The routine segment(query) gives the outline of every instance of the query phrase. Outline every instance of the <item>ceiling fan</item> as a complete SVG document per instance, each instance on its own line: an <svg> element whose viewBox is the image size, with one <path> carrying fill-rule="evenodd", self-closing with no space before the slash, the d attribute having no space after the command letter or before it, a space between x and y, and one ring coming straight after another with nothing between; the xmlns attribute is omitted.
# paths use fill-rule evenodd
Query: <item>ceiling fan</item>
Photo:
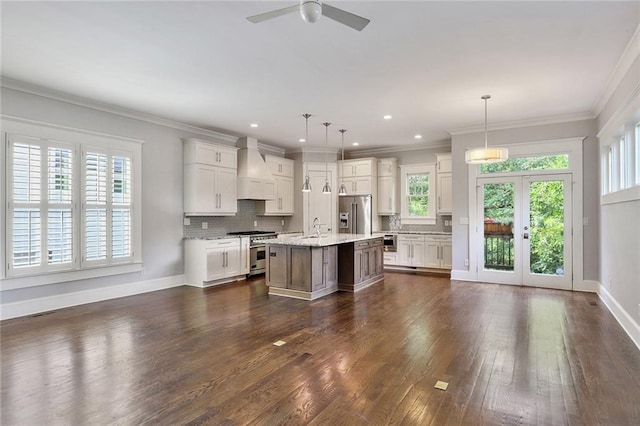
<svg viewBox="0 0 640 426"><path fill-rule="evenodd" d="M313 23L317 21L321 14L325 16L354 29L360 31L366 27L370 20L332 6L326 3L323 4L321 0L300 0L300 4L252 16L247 18L250 22L257 23L291 13L299 11L304 21L309 23Z"/></svg>

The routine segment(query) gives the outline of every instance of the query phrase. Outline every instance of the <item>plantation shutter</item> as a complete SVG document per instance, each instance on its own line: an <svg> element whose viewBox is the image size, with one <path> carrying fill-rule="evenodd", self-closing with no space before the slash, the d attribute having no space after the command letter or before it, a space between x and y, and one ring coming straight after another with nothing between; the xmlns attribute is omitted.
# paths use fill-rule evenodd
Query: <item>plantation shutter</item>
<svg viewBox="0 0 640 426"><path fill-rule="evenodd" d="M112 156L112 216L111 243L112 257L115 259L127 258L132 255L131 246L132 241L131 228L131 159L123 156Z"/></svg>
<svg viewBox="0 0 640 426"><path fill-rule="evenodd" d="M87 262L106 263L107 259L107 207L108 160L106 154L97 152L88 152L85 154L84 167L85 171L84 192L84 208L85 212L84 229L84 260Z"/></svg>
<svg viewBox="0 0 640 426"><path fill-rule="evenodd" d="M49 147L47 160L48 180L47 190L48 194L47 233L47 240L48 264L65 264L72 263L74 259L73 246L73 150L64 148Z"/></svg>

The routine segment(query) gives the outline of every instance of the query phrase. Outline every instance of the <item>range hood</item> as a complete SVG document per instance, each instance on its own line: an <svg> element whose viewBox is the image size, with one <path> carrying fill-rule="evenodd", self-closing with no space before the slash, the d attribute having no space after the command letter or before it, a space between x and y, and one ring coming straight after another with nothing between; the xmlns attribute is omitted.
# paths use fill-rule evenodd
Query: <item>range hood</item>
<svg viewBox="0 0 640 426"><path fill-rule="evenodd" d="M237 176L237 198L242 199L265 200L271 200L276 198L275 189L275 180L259 152L257 148L257 140L249 137L239 138L237 144L238 149Z"/></svg>

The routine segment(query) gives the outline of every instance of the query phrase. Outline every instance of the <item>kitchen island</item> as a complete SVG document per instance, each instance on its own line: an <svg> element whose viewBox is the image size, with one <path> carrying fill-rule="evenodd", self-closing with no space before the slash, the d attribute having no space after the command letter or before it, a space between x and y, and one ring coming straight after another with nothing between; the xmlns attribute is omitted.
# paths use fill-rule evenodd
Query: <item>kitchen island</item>
<svg viewBox="0 0 640 426"><path fill-rule="evenodd" d="M330 235L281 237L265 241L266 247L266 282L269 287L269 294L308 300L313 300L340 290L354 292L380 281L384 278L383 271L383 241L381 237L361 234L330 234Z"/></svg>

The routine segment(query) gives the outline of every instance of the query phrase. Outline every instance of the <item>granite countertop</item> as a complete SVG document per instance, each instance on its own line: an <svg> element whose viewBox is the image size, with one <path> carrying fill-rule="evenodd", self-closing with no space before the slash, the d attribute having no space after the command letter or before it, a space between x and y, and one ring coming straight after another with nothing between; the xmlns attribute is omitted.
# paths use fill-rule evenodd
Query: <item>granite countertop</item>
<svg viewBox="0 0 640 426"><path fill-rule="evenodd" d="M183 240L212 240L223 239L236 238L240 238L240 236L236 235L220 235L216 236L198 237L183 237Z"/></svg>
<svg viewBox="0 0 640 426"><path fill-rule="evenodd" d="M374 235L394 234L397 235L407 234L422 235L439 235L450 236L453 234L449 231L376 231Z"/></svg>
<svg viewBox="0 0 640 426"><path fill-rule="evenodd" d="M366 240L376 238L379 236L362 234L326 234L328 235L323 235L319 238L311 235L306 236L280 237L276 239L263 240L267 245L289 245L296 246L321 247Z"/></svg>

